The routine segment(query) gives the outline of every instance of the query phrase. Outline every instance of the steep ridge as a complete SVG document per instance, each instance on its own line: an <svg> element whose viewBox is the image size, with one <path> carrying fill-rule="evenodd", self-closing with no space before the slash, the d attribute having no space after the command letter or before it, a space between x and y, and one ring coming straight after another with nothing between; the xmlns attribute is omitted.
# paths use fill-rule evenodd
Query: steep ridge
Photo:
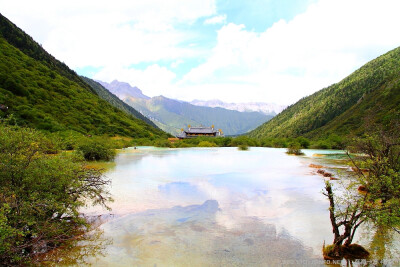
<svg viewBox="0 0 400 267"><path fill-rule="evenodd" d="M368 124L375 123L387 126L393 120L399 118L400 102L400 48L396 48L366 64L341 81L300 100L287 108L271 120L248 134L252 137L262 138L269 137L291 137L304 136L314 138L326 137L331 134L342 136L352 134L359 135L368 131Z"/></svg>
<svg viewBox="0 0 400 267"><path fill-rule="evenodd" d="M1 107L9 107L0 112L0 116L12 116L15 123L21 126L26 126L51 131L73 130L87 134L104 134L113 135L117 134L126 136L139 137L161 136L165 133L130 115L118 109L99 97L93 89L64 64L55 59L30 37L0 14L0 101Z"/></svg>
<svg viewBox="0 0 400 267"><path fill-rule="evenodd" d="M94 91L98 94L98 96L112 105L117 108L124 111L129 114L139 119L144 121L150 125L156 128L158 128L152 121L130 106L124 102L122 100L105 88L99 83L89 78L85 77L80 77L95 90Z"/></svg>

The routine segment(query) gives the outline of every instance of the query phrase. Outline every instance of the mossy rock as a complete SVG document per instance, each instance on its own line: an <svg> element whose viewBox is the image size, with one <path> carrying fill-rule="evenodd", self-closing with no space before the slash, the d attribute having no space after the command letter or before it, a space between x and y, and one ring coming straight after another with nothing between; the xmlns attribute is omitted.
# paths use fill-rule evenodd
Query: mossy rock
<svg viewBox="0 0 400 267"><path fill-rule="evenodd" d="M352 244L348 246L343 246L341 247L344 258L349 259L364 259L368 258L370 254L365 248L360 245L356 244Z"/></svg>
<svg viewBox="0 0 400 267"><path fill-rule="evenodd" d="M356 244L351 244L347 246L343 245L338 247L336 247L333 245L324 246L323 249L323 256L324 260L338 260L343 259L343 258L352 260L359 259L364 259L368 258L370 254L365 248L360 245Z"/></svg>

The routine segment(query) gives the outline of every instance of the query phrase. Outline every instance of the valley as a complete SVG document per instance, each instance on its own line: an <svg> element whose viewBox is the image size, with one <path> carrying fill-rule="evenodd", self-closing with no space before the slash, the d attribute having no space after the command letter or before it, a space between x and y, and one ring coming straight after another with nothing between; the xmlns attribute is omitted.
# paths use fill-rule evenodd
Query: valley
<svg viewBox="0 0 400 267"><path fill-rule="evenodd" d="M329 2L328 11L342 4L327 0L318 0L292 18L283 16L261 31L252 24L239 24L231 19L243 17L217 13L225 7L210 1L211 12L197 16L207 5L202 1L194 12L191 1L179 3L179 7L168 9L172 2L148 3L124 2L91 4L58 2L51 6L61 8L50 14L39 6L31 9L40 16L27 24L27 17L7 11L0 18L0 265L11 266L73 265L130 266L208 266L352 265L366 259L385 266L398 266L400 261L400 49L392 36L377 44L385 34L364 39L365 47L356 42L346 46L345 40L359 33L332 35L341 42L321 45L323 34L314 29L318 24L313 19L312 27L303 27L308 15L323 21L325 16L315 16ZM313 49L312 36L318 36L317 47ZM373 31L374 27L366 27L361 33ZM305 29L311 32L308 36L299 34ZM397 24L378 21L388 27ZM286 31L300 21L295 30ZM333 29L321 27L324 33ZM304 85L321 87L307 89ZM262 20L272 17L263 14ZM17 13L26 9L18 7Z"/></svg>

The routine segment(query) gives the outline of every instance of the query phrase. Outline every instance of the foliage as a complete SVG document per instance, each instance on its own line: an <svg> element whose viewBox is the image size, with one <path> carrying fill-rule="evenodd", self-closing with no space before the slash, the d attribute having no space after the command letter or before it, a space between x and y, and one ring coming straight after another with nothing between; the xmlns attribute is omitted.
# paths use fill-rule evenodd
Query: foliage
<svg viewBox="0 0 400 267"><path fill-rule="evenodd" d="M251 138L247 136L239 136L237 137L232 139L231 143L228 145L233 147L236 146L243 145L257 147L255 146L260 146L260 144L258 140L253 138Z"/></svg>
<svg viewBox="0 0 400 267"><path fill-rule="evenodd" d="M349 152L347 152L350 160L353 164L358 178L344 186L340 196L335 195L330 182L326 182L325 190L324 194L328 197L330 204L330 218L334 235L334 247L330 252L330 256L341 257L344 252L349 253L353 253L357 251L365 256L369 253L359 246L355 246L349 247L352 241L357 228L363 223L368 220L372 222L379 227L390 227L398 231L396 228L400 225L400 136L398 123L392 122L392 129L384 131L380 126L380 131L370 130L371 134L354 140L349 150L358 154L359 156L355 158L350 156ZM356 187L362 188L362 192L357 192ZM341 247L343 242L345 248Z"/></svg>
<svg viewBox="0 0 400 267"><path fill-rule="evenodd" d="M358 176L358 181L366 189L367 202L374 203L374 207L368 211L368 217L377 224L392 227L400 227L400 136L397 125L394 123L393 130L389 132L385 131L380 131L374 134L368 135L362 139L356 138L350 148L352 152L360 153L361 156L356 159L351 158Z"/></svg>
<svg viewBox="0 0 400 267"><path fill-rule="evenodd" d="M323 194L328 198L330 205L329 211L332 228L334 235L333 248L329 250L329 256L335 258L342 258L343 256L342 245L349 246L352 242L356 231L361 224L367 220L366 213L367 208L366 201L366 196L358 194L354 188L354 184L351 184L345 187L344 193L341 197L334 194L331 183L327 180L325 183L325 190Z"/></svg>
<svg viewBox="0 0 400 267"><path fill-rule="evenodd" d="M0 125L0 262L6 265L20 265L29 263L33 257L45 252L60 245L85 230L88 226L84 218L80 217L78 209L90 201L94 204L100 204L106 206L106 202L110 199L105 187L110 182L103 177L100 171L84 166L75 154L65 153L54 155L47 154L49 142L43 134L31 129Z"/></svg>
<svg viewBox="0 0 400 267"><path fill-rule="evenodd" d="M239 145L238 148L238 150L245 151L249 150L249 147L248 146L243 144L244 145Z"/></svg>
<svg viewBox="0 0 400 267"><path fill-rule="evenodd" d="M115 149L114 149L108 144L108 140L104 138L97 137L93 137L91 138L87 138L79 145L77 149L78 153L81 153L83 157L87 160L92 161L96 160L97 161L99 160L110 161L114 159L116 155Z"/></svg>
<svg viewBox="0 0 400 267"><path fill-rule="evenodd" d="M249 133L249 136L262 139L269 137L279 138L304 136L315 140L328 138L331 133L343 137L349 134L360 135L368 131L365 122L365 118L371 118L374 122L388 127L390 120L399 115L400 97L400 80L398 75L400 68L400 47L389 52L368 63L341 81L300 100L286 109L271 120ZM327 147L332 146L328 144L320 144Z"/></svg>
<svg viewBox="0 0 400 267"><path fill-rule="evenodd" d="M218 146L213 142L207 141L201 141L200 143L199 141L198 147L214 147Z"/></svg>
<svg viewBox="0 0 400 267"><path fill-rule="evenodd" d="M166 139L158 139L154 141L153 145L157 147L172 147L173 145Z"/></svg>
<svg viewBox="0 0 400 267"><path fill-rule="evenodd" d="M304 155L304 154L301 150L301 145L299 143L295 142L293 143L291 143L288 148L286 153L288 154L297 155Z"/></svg>
<svg viewBox="0 0 400 267"><path fill-rule="evenodd" d="M306 138L302 136L300 136L295 139L295 143L297 143L298 144L300 148L309 148L310 144L310 143L309 139Z"/></svg>

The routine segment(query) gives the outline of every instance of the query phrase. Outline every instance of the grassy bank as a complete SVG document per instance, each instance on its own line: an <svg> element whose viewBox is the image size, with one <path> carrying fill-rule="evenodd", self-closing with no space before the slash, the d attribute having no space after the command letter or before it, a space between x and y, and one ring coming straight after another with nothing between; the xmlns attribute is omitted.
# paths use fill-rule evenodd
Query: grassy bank
<svg viewBox="0 0 400 267"><path fill-rule="evenodd" d="M253 147L265 147L282 148L297 147L301 149L313 148L316 149L343 149L346 145L347 139L332 135L325 139L311 140L304 137L290 138L271 138L259 139L246 136L230 137L216 137L218 138L203 137L184 139L173 142L168 141L168 139L162 139L146 140L145 143L143 138L141 141L146 145L151 145L159 147L184 148L187 147L238 147L242 146ZM139 140L135 142L139 145L142 145Z"/></svg>

